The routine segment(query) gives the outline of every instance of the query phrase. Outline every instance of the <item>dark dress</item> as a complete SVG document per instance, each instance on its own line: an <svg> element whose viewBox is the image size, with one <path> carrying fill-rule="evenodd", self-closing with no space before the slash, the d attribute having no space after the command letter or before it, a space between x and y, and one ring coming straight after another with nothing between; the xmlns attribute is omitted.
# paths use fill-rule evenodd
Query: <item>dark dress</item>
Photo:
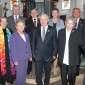
<svg viewBox="0 0 85 85"><path fill-rule="evenodd" d="M5 81L12 83L14 81L15 77L15 75L11 75L11 70L10 59L9 52L8 43L8 39L6 31L6 29L3 29L5 42L5 51L6 63L6 75L2 76L1 75L1 66L0 69L0 83L5 83ZM12 33L12 32L11 31L11 33Z"/></svg>

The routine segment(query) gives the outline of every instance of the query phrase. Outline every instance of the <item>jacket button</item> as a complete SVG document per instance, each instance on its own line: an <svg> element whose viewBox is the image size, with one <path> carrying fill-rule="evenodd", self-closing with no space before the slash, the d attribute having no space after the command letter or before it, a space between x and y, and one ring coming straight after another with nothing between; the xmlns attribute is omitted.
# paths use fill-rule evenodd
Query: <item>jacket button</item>
<svg viewBox="0 0 85 85"><path fill-rule="evenodd" d="M26 54L28 53L27 51Z"/></svg>

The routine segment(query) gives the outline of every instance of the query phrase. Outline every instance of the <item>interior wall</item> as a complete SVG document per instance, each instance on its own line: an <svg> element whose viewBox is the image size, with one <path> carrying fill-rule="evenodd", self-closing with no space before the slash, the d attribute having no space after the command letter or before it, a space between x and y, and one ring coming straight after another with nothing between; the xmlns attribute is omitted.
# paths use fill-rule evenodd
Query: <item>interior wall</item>
<svg viewBox="0 0 85 85"><path fill-rule="evenodd" d="M7 17L11 15L12 15L12 11L10 7L10 1L12 0L1 0L1 3L0 3L2 6L2 16L4 16L4 10L3 10L5 2L7 2L6 8L7 7L8 8L7 15ZM20 11L20 15L24 15L22 14L23 6L23 5L20 0L17 1L19 1Z"/></svg>
<svg viewBox="0 0 85 85"><path fill-rule="evenodd" d="M59 1L56 6L59 10L61 16L62 15L66 15L66 19L67 18L70 16L72 16L72 12L73 8L76 8L74 7L80 8L81 12L81 16L79 17L84 18L84 8L85 0L80 0L82 1L78 0L71 0L70 6L72 7L68 10L62 10L62 0L57 0ZM12 12L10 8L10 0L1 0L1 3L0 3L2 6L2 15L4 15L4 9L3 11L4 5L4 3L7 2L7 7L9 10L7 12L7 16L13 15L12 14ZM23 5L20 0L19 1L20 11L20 15L24 15L22 14L23 6Z"/></svg>
<svg viewBox="0 0 85 85"><path fill-rule="evenodd" d="M83 18L84 18L84 14L83 5L83 0L79 1L81 0L70 0L71 2L70 1L70 6L71 6L69 10L62 10L62 0L59 0L59 1L56 6L58 8L60 13L58 14L62 15L66 15L66 19L67 18L70 16L72 16L72 14L73 8L77 8L75 7L80 8L81 12L81 13L80 17Z"/></svg>

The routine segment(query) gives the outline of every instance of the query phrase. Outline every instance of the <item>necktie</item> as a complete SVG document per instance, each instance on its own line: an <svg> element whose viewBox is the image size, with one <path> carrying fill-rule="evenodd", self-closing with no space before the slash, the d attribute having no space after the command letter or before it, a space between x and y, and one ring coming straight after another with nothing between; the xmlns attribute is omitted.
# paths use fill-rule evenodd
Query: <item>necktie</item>
<svg viewBox="0 0 85 85"><path fill-rule="evenodd" d="M75 27L77 30L78 26L77 20L76 18L76 23Z"/></svg>
<svg viewBox="0 0 85 85"><path fill-rule="evenodd" d="M34 19L34 25L36 28L36 19Z"/></svg>
<svg viewBox="0 0 85 85"><path fill-rule="evenodd" d="M45 37L45 27L43 27L42 32L42 41L44 41Z"/></svg>
<svg viewBox="0 0 85 85"><path fill-rule="evenodd" d="M17 16L15 16L16 18L15 17L15 22L17 22Z"/></svg>

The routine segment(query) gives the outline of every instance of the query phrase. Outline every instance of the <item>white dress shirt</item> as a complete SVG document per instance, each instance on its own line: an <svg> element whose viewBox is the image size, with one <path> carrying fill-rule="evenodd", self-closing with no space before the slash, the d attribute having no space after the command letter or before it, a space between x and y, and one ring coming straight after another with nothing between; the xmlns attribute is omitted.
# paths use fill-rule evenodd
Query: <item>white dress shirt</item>
<svg viewBox="0 0 85 85"><path fill-rule="evenodd" d="M79 22L80 18L77 18L77 24L79 24Z"/></svg>
<svg viewBox="0 0 85 85"><path fill-rule="evenodd" d="M63 64L69 65L69 40L71 31L67 31L66 29L66 40L64 53Z"/></svg>
<svg viewBox="0 0 85 85"><path fill-rule="evenodd" d="M22 39L26 42L26 39L24 34L22 35L20 35Z"/></svg>
<svg viewBox="0 0 85 85"><path fill-rule="evenodd" d="M38 18L36 18L36 28L37 26ZM34 18L32 18L33 22L34 24Z"/></svg>
<svg viewBox="0 0 85 85"><path fill-rule="evenodd" d="M14 20L16 23L16 16L18 21L19 18L19 15L15 16L14 14Z"/></svg>
<svg viewBox="0 0 85 85"><path fill-rule="evenodd" d="M76 19L75 17L76 23L76 28L77 30L80 18L78 18Z"/></svg>

